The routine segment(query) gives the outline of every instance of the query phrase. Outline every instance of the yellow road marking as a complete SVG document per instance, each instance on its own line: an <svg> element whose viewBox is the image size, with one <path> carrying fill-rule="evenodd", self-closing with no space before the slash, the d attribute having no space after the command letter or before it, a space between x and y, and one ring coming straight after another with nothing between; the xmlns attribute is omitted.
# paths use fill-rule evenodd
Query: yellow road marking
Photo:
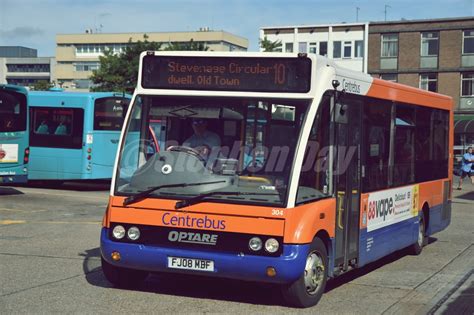
<svg viewBox="0 0 474 315"><path fill-rule="evenodd" d="M54 196L67 197L83 199L95 200L99 201L103 201L107 202L109 197L109 194L102 196L104 197L96 196L86 196L79 194L75 195L67 194L61 194L45 192L38 191L24 190L25 194L34 194L47 195Z"/></svg>
<svg viewBox="0 0 474 315"><path fill-rule="evenodd" d="M99 225L103 222L99 221L95 221L97 222L89 221L30 221L26 222L29 223L48 224L84 224Z"/></svg>
<svg viewBox="0 0 474 315"><path fill-rule="evenodd" d="M0 225L19 224L79 224L96 225L100 225L102 221L94 221L96 222L90 221L35 221L15 220L0 220Z"/></svg>
<svg viewBox="0 0 474 315"><path fill-rule="evenodd" d="M26 222L27 221L19 220L0 220L0 225L4 225L17 224L22 224Z"/></svg>
<svg viewBox="0 0 474 315"><path fill-rule="evenodd" d="M0 208L0 211L17 212L32 213L39 212L43 212L48 210L28 210L12 209L4 208Z"/></svg>

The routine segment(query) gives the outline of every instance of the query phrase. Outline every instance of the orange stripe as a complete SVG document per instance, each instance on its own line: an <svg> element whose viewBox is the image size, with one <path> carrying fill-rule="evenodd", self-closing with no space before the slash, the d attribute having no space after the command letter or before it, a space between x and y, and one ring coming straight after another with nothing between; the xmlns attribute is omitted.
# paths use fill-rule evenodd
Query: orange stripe
<svg viewBox="0 0 474 315"><path fill-rule="evenodd" d="M435 108L453 111L453 101L451 97L436 93L426 91L412 87L374 78L373 82L367 93L367 96L412 104L429 106Z"/></svg>
<svg viewBox="0 0 474 315"><path fill-rule="evenodd" d="M176 211L147 210L132 208L126 208L110 207L110 222L150 225L156 226L210 230L254 234L282 236L284 229L284 220L260 218L255 218L220 215L216 215Z"/></svg>

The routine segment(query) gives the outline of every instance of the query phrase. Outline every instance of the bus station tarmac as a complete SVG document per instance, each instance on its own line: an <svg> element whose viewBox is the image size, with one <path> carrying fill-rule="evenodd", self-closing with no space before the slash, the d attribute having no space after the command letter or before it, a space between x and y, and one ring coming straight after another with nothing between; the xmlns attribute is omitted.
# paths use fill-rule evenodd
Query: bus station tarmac
<svg viewBox="0 0 474 315"><path fill-rule="evenodd" d="M474 186L466 182L462 191L453 191L454 197L451 225L444 231L434 235L419 256L410 256L405 250L395 253L381 260L342 276L328 283L325 293L317 306L307 309L295 309L285 306L279 290L271 285L203 277L166 274L151 275L142 286L135 290L114 289L105 279L101 271L99 241L102 216L108 200L108 183L66 183L60 186L45 187L40 183L27 186L0 186L0 314L49 313L217 313L289 313L334 314L474 314Z"/></svg>

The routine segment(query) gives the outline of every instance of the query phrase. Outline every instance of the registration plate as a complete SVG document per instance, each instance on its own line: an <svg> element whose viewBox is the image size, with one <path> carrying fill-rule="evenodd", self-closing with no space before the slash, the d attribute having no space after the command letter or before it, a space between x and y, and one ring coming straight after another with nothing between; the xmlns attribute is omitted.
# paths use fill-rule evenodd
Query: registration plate
<svg viewBox="0 0 474 315"><path fill-rule="evenodd" d="M168 268L203 271L214 272L214 261L210 260L196 259L192 258L172 257L168 257Z"/></svg>

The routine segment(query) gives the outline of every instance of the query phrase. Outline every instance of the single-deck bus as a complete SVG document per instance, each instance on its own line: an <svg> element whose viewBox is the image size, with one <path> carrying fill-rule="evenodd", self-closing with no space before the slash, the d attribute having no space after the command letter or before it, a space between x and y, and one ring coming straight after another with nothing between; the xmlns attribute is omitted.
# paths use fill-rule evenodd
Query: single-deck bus
<svg viewBox="0 0 474 315"><path fill-rule="evenodd" d="M29 155L28 140L28 117L27 113L28 91L23 87L12 85L0 85L0 184L17 183L27 183Z"/></svg>
<svg viewBox="0 0 474 315"><path fill-rule="evenodd" d="M29 113L30 117L30 134L31 158L29 180L54 180L111 179L114 162L125 114L130 100L130 96L111 92L83 93L56 91L32 91L30 95Z"/></svg>
<svg viewBox="0 0 474 315"><path fill-rule="evenodd" d="M120 141L108 208L104 217L101 235L102 268L107 279L116 286L136 285L145 279L149 272L184 273L273 283L279 285L288 304L300 307L308 307L316 304L324 291L326 281L406 247L419 254L430 235L446 228L450 224L451 208L453 121L453 103L450 97L374 78L336 66L333 61L317 55L272 53L182 53L146 52L141 55L139 78ZM166 141L159 151L150 151L151 134L149 126L155 121L163 122L160 137Z"/></svg>

